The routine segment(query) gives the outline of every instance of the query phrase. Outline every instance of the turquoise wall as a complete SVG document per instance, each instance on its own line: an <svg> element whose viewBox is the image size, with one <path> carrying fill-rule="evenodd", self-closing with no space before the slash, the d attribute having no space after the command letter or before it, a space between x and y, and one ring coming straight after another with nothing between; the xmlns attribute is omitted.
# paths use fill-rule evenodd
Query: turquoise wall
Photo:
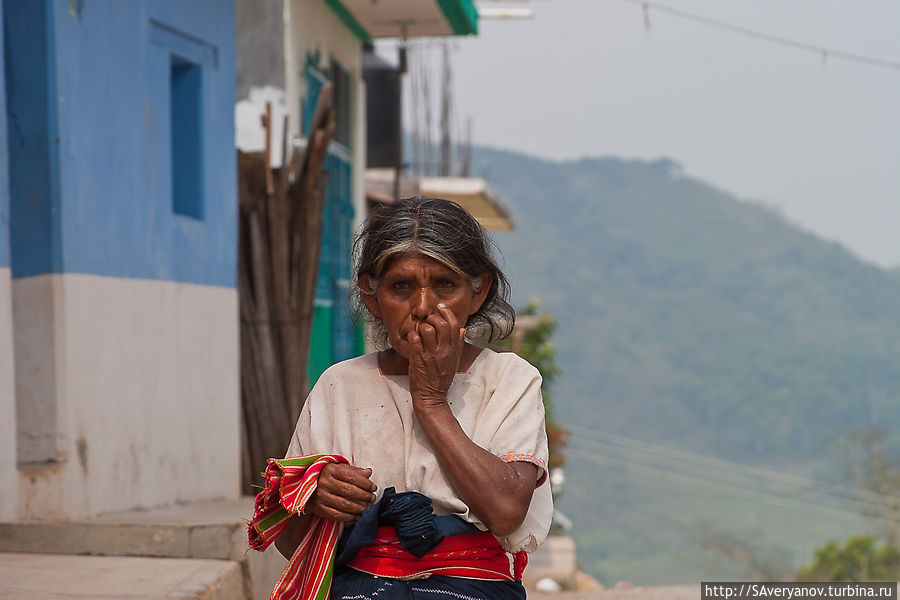
<svg viewBox="0 0 900 600"><path fill-rule="evenodd" d="M322 235L315 293L315 308L311 334L310 351L307 367L310 385L314 384L323 371L335 363L356 356L360 345L354 337L353 326L349 308L348 286L351 279L351 262L352 226L354 214L352 199L352 167L349 149L333 141L330 146L323 168L327 183L323 211ZM322 86L327 81L327 77L311 65L306 65L307 96L304 101L304 130L308 132L309 123ZM338 118L350 118L350 115L339 115Z"/></svg>

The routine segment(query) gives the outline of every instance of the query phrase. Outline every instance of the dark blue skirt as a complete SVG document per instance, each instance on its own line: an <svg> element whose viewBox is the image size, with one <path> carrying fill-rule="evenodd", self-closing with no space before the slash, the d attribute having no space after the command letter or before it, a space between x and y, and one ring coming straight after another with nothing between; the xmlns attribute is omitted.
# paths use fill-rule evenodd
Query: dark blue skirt
<svg viewBox="0 0 900 600"><path fill-rule="evenodd" d="M525 588L519 581L488 581L437 575L424 579L407 581L373 576L349 567L338 567L335 571L330 596L331 600L524 600L526 596Z"/></svg>

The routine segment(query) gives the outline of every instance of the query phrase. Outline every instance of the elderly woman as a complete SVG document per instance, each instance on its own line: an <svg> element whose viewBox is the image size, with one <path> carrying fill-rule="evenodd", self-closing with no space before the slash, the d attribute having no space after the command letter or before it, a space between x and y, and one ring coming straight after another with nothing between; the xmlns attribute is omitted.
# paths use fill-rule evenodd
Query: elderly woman
<svg viewBox="0 0 900 600"><path fill-rule="evenodd" d="M505 277L491 256L489 243L482 227L457 204L440 199L411 198L377 209L366 222L355 246L357 263L354 301L367 314L383 350L334 365L319 378L303 409L286 455L339 454L351 463L324 466L304 512L344 524L331 591L331 599L406 598L525 598L520 580L527 556L547 537L553 506L545 472L548 450L540 388L542 381L536 369L513 353L498 353L469 344L467 332L488 331L491 336L508 334L514 320ZM304 515L297 515L276 543L284 556L292 556L306 527Z"/></svg>

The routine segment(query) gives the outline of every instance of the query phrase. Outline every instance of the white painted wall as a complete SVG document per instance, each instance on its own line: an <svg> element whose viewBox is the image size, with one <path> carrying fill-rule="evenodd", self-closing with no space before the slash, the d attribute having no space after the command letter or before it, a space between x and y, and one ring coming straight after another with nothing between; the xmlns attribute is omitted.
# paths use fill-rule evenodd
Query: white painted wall
<svg viewBox="0 0 900 600"><path fill-rule="evenodd" d="M55 274L17 279L12 282L17 360L21 345L19 337L31 335L24 324L55 314L55 344L42 346L46 361L55 362L55 397L32 393L42 389L41 375L17 364L17 391L39 402L60 404L61 461L53 465L22 465L19 480L18 518L66 518L90 516L103 512L238 495L240 468L239 330L236 290L175 282L137 280L74 274ZM25 300L52 298L52 302L29 304ZM27 358L33 367L40 358L39 352Z"/></svg>
<svg viewBox="0 0 900 600"><path fill-rule="evenodd" d="M11 276L9 267L0 268L0 520L12 520L16 515L18 492L15 397L11 284Z"/></svg>
<svg viewBox="0 0 900 600"><path fill-rule="evenodd" d="M13 280L12 287L13 344L15 362L17 445L17 456L19 463L40 463L65 461L67 447L65 419L65 388L59 368L64 336L59 313L64 301L63 291L60 278L33 277Z"/></svg>
<svg viewBox="0 0 900 600"><path fill-rule="evenodd" d="M267 103L271 106L272 123L269 129L270 159L270 167L279 168L284 164L283 153L283 140L284 118L288 115L285 90L271 86L250 88L248 98L238 101L235 106L235 146L243 152L264 152L266 144L266 130L263 124Z"/></svg>

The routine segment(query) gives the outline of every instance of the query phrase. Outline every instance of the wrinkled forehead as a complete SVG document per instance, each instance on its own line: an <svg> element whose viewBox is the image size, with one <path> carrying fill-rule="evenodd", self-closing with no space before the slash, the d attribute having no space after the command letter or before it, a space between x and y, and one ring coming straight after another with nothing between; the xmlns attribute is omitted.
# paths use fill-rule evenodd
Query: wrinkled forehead
<svg viewBox="0 0 900 600"><path fill-rule="evenodd" d="M428 250L414 247L408 247L404 249L398 249L394 252L384 252L375 266L375 276L380 278L382 276L393 267L403 263L404 268L414 268L424 266L422 263L429 263L438 265L462 277L466 277L466 274L459 268L446 258L435 252L429 252Z"/></svg>

